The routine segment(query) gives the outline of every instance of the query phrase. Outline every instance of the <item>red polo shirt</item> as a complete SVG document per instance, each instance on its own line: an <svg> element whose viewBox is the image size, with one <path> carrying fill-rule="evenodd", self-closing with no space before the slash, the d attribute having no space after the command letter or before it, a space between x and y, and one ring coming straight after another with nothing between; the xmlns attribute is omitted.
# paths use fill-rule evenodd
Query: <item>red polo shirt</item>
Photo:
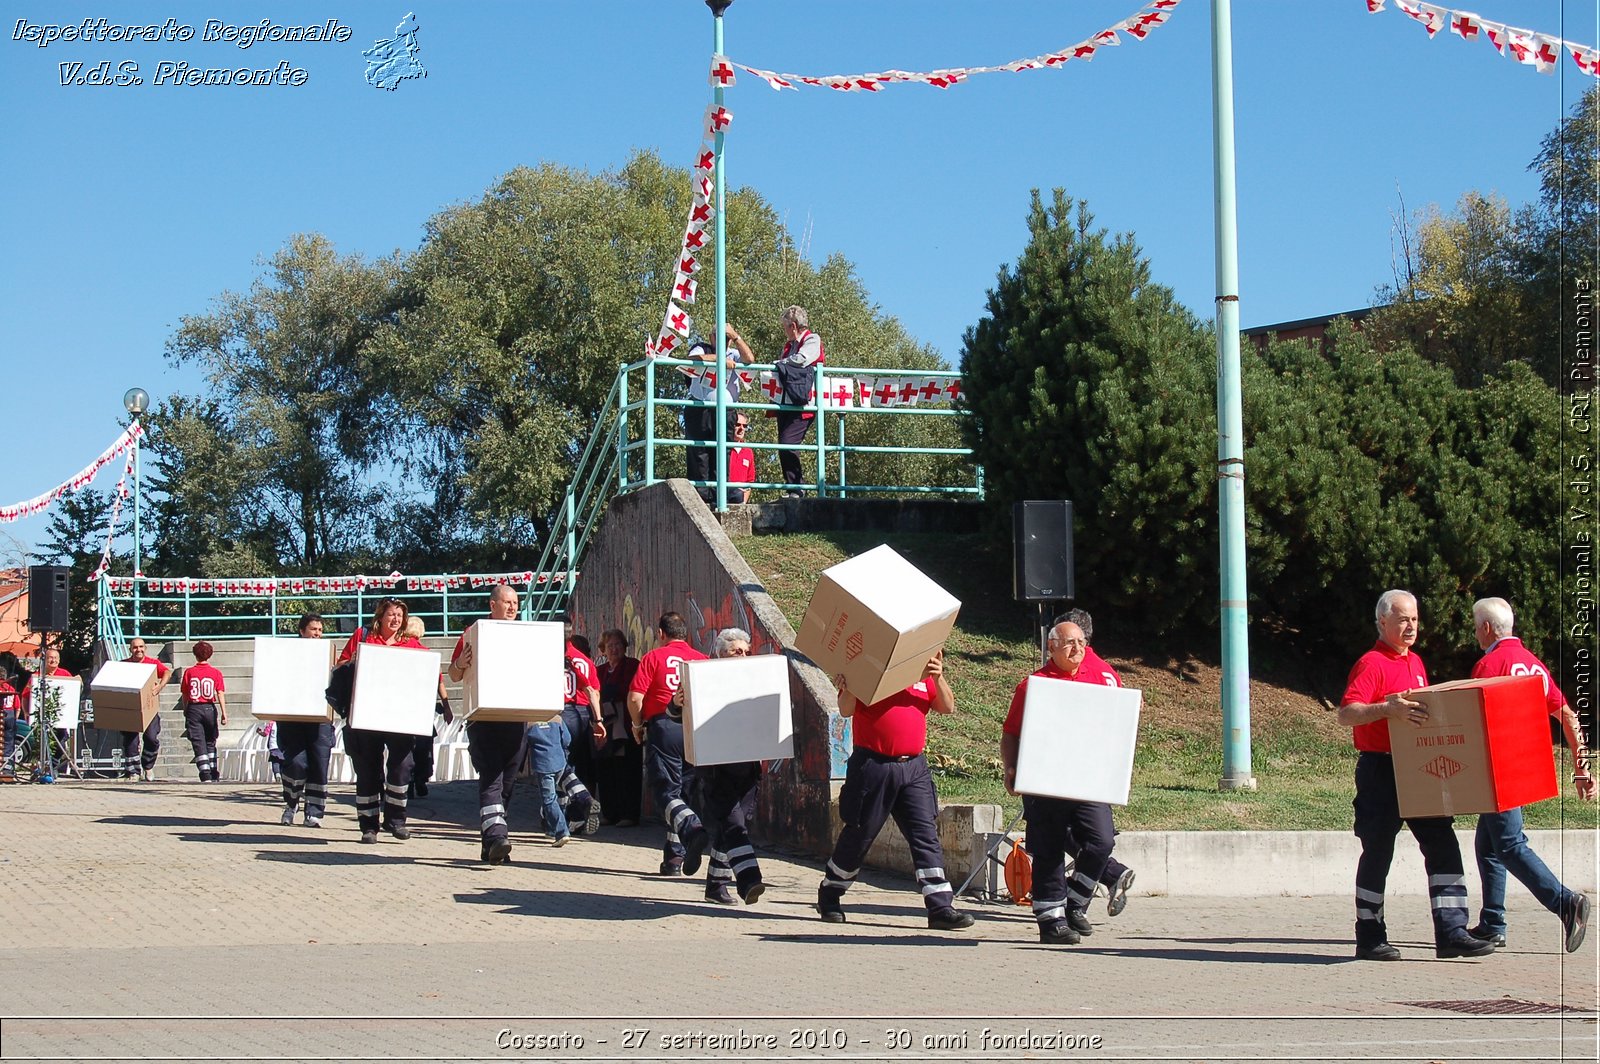
<svg viewBox="0 0 1600 1064"><path fill-rule="evenodd" d="M150 664L156 666L158 680L164 679L170 670L169 666L164 662L157 658L146 655L138 658L131 657L125 660L131 663Z"/></svg>
<svg viewBox="0 0 1600 1064"><path fill-rule="evenodd" d="M642 660L629 686L630 693L643 693L642 719L647 721L664 713L680 686L682 679L682 664L688 661L706 660L706 656L682 640L674 640L647 653Z"/></svg>
<svg viewBox="0 0 1600 1064"><path fill-rule="evenodd" d="M755 482L755 457L752 449L748 447L730 447L728 462L728 480L730 484L751 483Z"/></svg>
<svg viewBox="0 0 1600 1064"><path fill-rule="evenodd" d="M375 632L370 632L363 627L354 631L342 651L336 664L341 664L354 658L357 644L366 643L416 649L427 649L420 639L400 636L392 643L387 642L382 636Z"/></svg>
<svg viewBox="0 0 1600 1064"><path fill-rule="evenodd" d="M183 689L186 701L192 705L215 703L225 688L223 674L207 662L196 664L186 669L183 675Z"/></svg>
<svg viewBox="0 0 1600 1064"><path fill-rule="evenodd" d="M1472 670L1473 679L1503 676L1536 675L1544 685L1546 705L1551 716L1559 718L1561 709L1566 703L1565 696L1554 683L1545 664L1527 649L1519 638L1507 636L1500 639L1492 645Z"/></svg>
<svg viewBox="0 0 1600 1064"><path fill-rule="evenodd" d="M565 672L565 700L567 704L576 705L587 708L589 704L588 692L592 690L598 692L597 672L592 660L575 647L572 642L568 641L565 648L566 667Z"/></svg>
<svg viewBox="0 0 1600 1064"><path fill-rule="evenodd" d="M854 745L890 757L910 756L922 753L926 746L927 718L937 692L937 680L924 679L870 706L859 705L852 718Z"/></svg>
<svg viewBox="0 0 1600 1064"><path fill-rule="evenodd" d="M1390 694L1401 693L1428 685L1424 663L1414 651L1403 655L1380 639L1374 647L1359 658L1350 672L1341 705L1382 702ZM1356 748L1361 751L1387 753L1391 751L1388 719L1381 719L1353 727L1353 740Z"/></svg>
<svg viewBox="0 0 1600 1064"><path fill-rule="evenodd" d="M1085 657L1076 674L1070 676L1050 661L1030 675L1076 682L1117 687L1122 686L1120 677L1113 668L1090 650L1086 650ZM1021 735L1027 684L1026 678L1016 686L1002 729L1003 733L1015 736Z"/></svg>

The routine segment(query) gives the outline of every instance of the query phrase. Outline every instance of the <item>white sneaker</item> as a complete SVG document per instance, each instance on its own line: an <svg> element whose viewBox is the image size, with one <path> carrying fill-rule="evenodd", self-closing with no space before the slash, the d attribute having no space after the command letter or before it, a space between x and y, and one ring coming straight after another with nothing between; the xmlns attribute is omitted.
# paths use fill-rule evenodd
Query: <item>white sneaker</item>
<svg viewBox="0 0 1600 1064"><path fill-rule="evenodd" d="M146 782L153 782L154 778L153 769L141 769L141 778Z"/></svg>
<svg viewBox="0 0 1600 1064"><path fill-rule="evenodd" d="M280 823L285 826L292 826L294 821L294 809L291 807L287 807L282 814L280 819Z"/></svg>

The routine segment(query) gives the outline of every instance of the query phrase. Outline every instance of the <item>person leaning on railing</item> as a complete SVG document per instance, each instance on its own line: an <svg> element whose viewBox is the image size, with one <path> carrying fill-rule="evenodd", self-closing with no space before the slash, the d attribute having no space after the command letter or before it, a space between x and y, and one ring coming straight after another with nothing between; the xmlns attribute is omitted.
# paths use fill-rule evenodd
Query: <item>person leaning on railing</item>
<svg viewBox="0 0 1600 1064"><path fill-rule="evenodd" d="M716 432L716 394L712 374L695 375L688 389L688 398L707 405L685 407L683 414L685 439L715 442ZM741 393L741 382L736 371L739 363L748 364L754 360L747 345L735 340L736 333L730 325L725 327L725 336L736 345L737 357L730 353L719 373L725 384L729 403L738 403ZM687 448L686 462L687 476L692 481L711 481L714 467L715 446L691 446ZM715 346L707 340L697 340L690 345L684 358L711 363L715 361ZM698 484L696 490L707 503L715 502L715 488ZM727 410L728 438L732 440L736 411Z"/></svg>
<svg viewBox="0 0 1600 1064"><path fill-rule="evenodd" d="M783 406L802 407L811 404L816 378L816 366L826 362L823 340L809 328L807 310L792 304L781 312L780 321L786 340L782 353L774 366L781 390L779 401ZM796 448L803 443L815 416L813 412L801 410L780 410L773 413L777 420L778 442L787 447L778 453L788 497L800 497L799 489L804 483L802 462ZM749 347L731 324L727 326L727 336L749 362Z"/></svg>

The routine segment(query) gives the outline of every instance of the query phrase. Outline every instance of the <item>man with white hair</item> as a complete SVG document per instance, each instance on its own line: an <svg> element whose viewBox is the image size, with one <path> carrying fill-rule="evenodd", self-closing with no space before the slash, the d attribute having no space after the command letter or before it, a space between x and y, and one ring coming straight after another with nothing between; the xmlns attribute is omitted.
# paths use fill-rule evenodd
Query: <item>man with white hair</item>
<svg viewBox="0 0 1600 1064"><path fill-rule="evenodd" d="M1566 888L1527 843L1520 807L1505 812L1480 815L1475 840L1475 850L1484 895L1479 923L1470 932L1503 947L1506 943L1505 891L1507 871L1516 877L1544 907L1561 918L1566 953L1576 951L1584 940L1590 904L1585 894ZM1473 667L1473 678L1525 675L1538 676L1543 685L1546 706L1551 716L1560 721L1575 762L1573 780L1581 800L1594 800L1597 786L1590 773L1580 721L1551 677L1548 668L1513 635L1514 615L1508 601L1498 597L1479 599L1473 606L1474 633L1485 656Z"/></svg>
<svg viewBox="0 0 1600 1064"><path fill-rule="evenodd" d="M783 406L801 407L811 403L816 377L816 366L826 362L822 338L809 328L808 314L804 306L790 305L781 312L780 322L786 342L781 354L775 363L775 373L781 389L779 400ZM779 451L779 460L787 490L786 497L799 497L803 479L803 469L798 447L804 442L815 416L813 412L790 409L776 412L778 442L787 448ZM746 363L753 361L749 347L736 330L729 329L726 334Z"/></svg>
<svg viewBox="0 0 1600 1064"><path fill-rule="evenodd" d="M1390 741L1390 721L1407 721L1416 726L1429 719L1426 707L1406 695L1428 684L1425 666L1411 648L1418 636L1419 618L1417 599L1408 591L1392 589L1380 596L1375 613L1379 641L1353 665L1336 717L1341 725L1352 726L1354 743L1359 752L1355 774L1354 831L1363 846L1356 873L1355 958L1379 961L1401 960L1400 951L1389 943L1383 912L1385 886L1401 824ZM1468 906L1462 858L1450 817L1416 817L1403 820L1421 847L1427 874L1437 957L1482 957L1495 951L1494 943L1473 937L1466 928Z"/></svg>

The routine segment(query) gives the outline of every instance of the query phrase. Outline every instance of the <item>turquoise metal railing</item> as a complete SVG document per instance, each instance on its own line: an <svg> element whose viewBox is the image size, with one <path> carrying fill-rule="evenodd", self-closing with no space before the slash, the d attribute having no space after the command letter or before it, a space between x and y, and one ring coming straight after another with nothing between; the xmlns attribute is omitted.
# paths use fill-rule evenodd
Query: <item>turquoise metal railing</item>
<svg viewBox="0 0 1600 1064"><path fill-rule="evenodd" d="M366 621L378 598L393 596L405 600L412 615L423 619L429 634L456 634L484 612L488 586L471 586L474 576L405 576L406 587L359 586L352 589L285 591L283 577L255 594L201 593L196 586L217 582L154 577L100 578L98 636L124 657L127 635L187 639L291 633L300 614L310 609L322 614L329 630L349 630ZM677 367L703 368L704 363L662 357L621 366L551 521L539 562L518 589L525 589L521 617L531 620L555 619L564 611L586 550L612 497L663 481L660 449L683 448L700 442L682 439L675 413L680 408L702 405L686 398L659 395L668 381L677 385ZM749 441L743 444L758 453L790 449L811 454L815 469L809 486L819 497L870 494L939 495L982 498L983 468L970 463L971 449L949 446L848 443L845 419L895 417L948 418L963 416L954 406L843 406L825 400L844 379L914 377L931 381L960 379L958 371L848 368L818 366L817 395L824 400L801 407L752 402L727 402L727 409L753 412L806 411L815 414L814 440L795 446ZM962 471L962 482L933 484L850 482L850 456L933 456ZM716 449L716 475L726 476L728 445ZM739 486L758 490L790 487L780 482L760 481ZM698 487L718 488L718 481L691 481ZM774 368L770 364L743 367L753 373ZM664 381L659 372L663 366L672 372Z"/></svg>

